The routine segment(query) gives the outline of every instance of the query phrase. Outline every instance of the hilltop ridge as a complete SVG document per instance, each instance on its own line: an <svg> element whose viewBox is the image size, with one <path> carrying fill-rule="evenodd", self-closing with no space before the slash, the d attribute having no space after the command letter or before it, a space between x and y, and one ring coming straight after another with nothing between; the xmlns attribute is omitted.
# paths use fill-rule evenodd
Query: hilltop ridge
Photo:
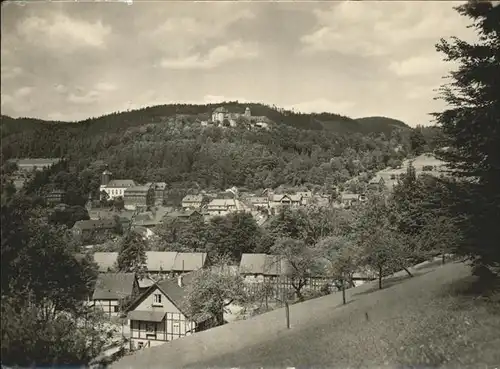
<svg viewBox="0 0 500 369"><path fill-rule="evenodd" d="M191 104L171 104L152 106L129 111L115 112L98 117L93 117L76 122L60 121L46 121L41 119L24 117L20 118L13 118L5 115L1 116L2 137L22 131L35 129L48 124L60 124L73 127L83 127L87 130L105 132L120 130L130 127L151 123L164 121L170 117L177 115L189 115L202 119L209 119L212 111L219 107L225 107L231 112L238 112L243 113L247 106L251 109L252 115L265 117L278 124L284 124L298 129L315 130L324 130L336 131L340 133L382 133L389 134L394 128L411 129L408 125L398 120L382 117L371 117L354 119L349 117L333 113L323 113L315 114L299 113L272 106L256 103L240 103L235 101L212 104L199 105Z"/></svg>

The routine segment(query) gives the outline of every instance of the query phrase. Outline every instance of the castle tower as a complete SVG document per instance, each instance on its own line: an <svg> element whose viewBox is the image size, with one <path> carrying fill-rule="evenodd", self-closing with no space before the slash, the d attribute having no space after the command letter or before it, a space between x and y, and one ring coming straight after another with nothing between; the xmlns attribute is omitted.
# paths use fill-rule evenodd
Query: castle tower
<svg viewBox="0 0 500 369"><path fill-rule="evenodd" d="M101 185L103 186L107 186L110 181L112 173L109 171L108 170L106 165L106 168L102 174L101 177Z"/></svg>
<svg viewBox="0 0 500 369"><path fill-rule="evenodd" d="M251 116L251 112L249 107L246 107L244 115L247 117L250 117Z"/></svg>

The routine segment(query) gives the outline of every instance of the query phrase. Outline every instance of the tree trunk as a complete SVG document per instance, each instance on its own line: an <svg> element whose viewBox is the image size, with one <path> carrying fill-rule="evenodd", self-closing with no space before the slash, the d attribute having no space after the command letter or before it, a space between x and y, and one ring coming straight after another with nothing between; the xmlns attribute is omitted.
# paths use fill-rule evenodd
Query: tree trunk
<svg viewBox="0 0 500 369"><path fill-rule="evenodd" d="M382 289L382 266L379 266L378 277L379 290L380 289Z"/></svg>
<svg viewBox="0 0 500 369"><path fill-rule="evenodd" d="M405 267L402 268L406 271L405 272L410 276L408 277L413 277L413 274Z"/></svg>
<svg viewBox="0 0 500 369"><path fill-rule="evenodd" d="M445 255L443 252L442 257L442 263L444 266L445 262Z"/></svg>
<svg viewBox="0 0 500 369"><path fill-rule="evenodd" d="M346 297L345 288L345 284L343 284L342 287L342 293L343 303L345 306L346 302Z"/></svg>

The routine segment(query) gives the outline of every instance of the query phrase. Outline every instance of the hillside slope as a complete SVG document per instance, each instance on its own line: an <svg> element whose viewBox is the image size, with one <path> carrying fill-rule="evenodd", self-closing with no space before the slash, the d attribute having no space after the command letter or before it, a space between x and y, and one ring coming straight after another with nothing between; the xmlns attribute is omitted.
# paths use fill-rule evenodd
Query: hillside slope
<svg viewBox="0 0 500 369"><path fill-rule="evenodd" d="M415 278L398 280L402 275L394 277L385 283L393 286L380 291L374 289L370 283L348 291L348 299L352 302L342 307L339 293L292 306L290 310L291 330L285 329L285 312L281 309L247 320L233 323L127 356L113 365L112 369L145 368L183 368L236 367L240 368L257 367L349 368L398 367L487 368L500 362L500 324L500 306L465 297L457 292L457 286L464 286L469 280L469 268L462 264L454 263L440 267L434 266L420 269Z"/></svg>
<svg viewBox="0 0 500 369"><path fill-rule="evenodd" d="M243 113L246 107L250 108L253 116L265 116L277 123L300 129L317 130L327 129L342 133L390 133L394 128L410 129L406 124L389 118L379 119L367 118L355 119L331 113L313 114L296 113L265 105L252 103L244 104L236 102L226 102L228 103L201 105L173 104L154 106L136 110L114 113L77 122L76 126L88 133L116 132L131 127L152 123L164 121L168 118L177 114L197 116L202 119L209 119L210 112L220 106L226 107L230 112ZM52 122L31 118L13 118L2 115L0 122L3 137L26 130L31 130L54 123L75 128L75 124L71 122ZM397 121L401 124L393 124Z"/></svg>

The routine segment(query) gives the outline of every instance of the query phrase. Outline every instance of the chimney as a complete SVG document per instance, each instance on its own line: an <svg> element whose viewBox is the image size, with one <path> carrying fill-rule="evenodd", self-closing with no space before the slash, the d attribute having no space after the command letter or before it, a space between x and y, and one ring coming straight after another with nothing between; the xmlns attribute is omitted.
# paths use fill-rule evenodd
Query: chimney
<svg viewBox="0 0 500 369"><path fill-rule="evenodd" d="M184 275L180 274L177 279L178 279L178 285L179 287L183 287L183 276Z"/></svg>

